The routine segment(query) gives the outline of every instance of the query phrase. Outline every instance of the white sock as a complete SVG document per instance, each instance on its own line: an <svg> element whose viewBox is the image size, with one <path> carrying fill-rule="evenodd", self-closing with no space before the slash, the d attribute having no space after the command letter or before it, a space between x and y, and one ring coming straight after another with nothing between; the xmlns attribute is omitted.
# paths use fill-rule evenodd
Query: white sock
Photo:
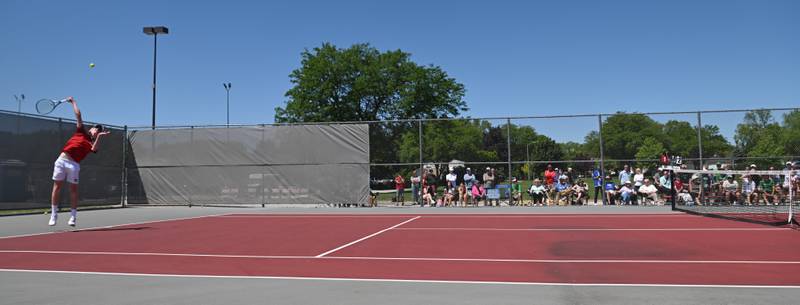
<svg viewBox="0 0 800 305"><path fill-rule="evenodd" d="M51 217L55 217L55 216L58 212L58 207L54 205L51 205Z"/></svg>
<svg viewBox="0 0 800 305"><path fill-rule="evenodd" d="M71 209L71 211L70 212L72 217L76 217L77 211L76 209Z"/></svg>

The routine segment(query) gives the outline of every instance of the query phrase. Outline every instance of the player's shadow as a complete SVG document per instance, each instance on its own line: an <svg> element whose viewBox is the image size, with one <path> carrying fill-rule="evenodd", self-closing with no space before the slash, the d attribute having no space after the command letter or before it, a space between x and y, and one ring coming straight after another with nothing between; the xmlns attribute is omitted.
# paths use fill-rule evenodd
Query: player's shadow
<svg viewBox="0 0 800 305"><path fill-rule="evenodd" d="M152 229L152 227L147 226L144 226L140 227L135 227L113 228L104 228L92 229L80 230L74 231L74 233L87 232L96 232L117 231L132 231L145 230Z"/></svg>

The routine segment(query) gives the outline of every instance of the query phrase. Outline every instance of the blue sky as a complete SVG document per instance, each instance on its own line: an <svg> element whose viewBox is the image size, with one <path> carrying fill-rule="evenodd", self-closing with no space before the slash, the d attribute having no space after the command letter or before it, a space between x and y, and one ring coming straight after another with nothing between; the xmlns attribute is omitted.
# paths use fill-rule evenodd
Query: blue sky
<svg viewBox="0 0 800 305"><path fill-rule="evenodd" d="M150 125L153 37L142 34L142 26L167 25L172 33L159 39L158 88L158 125L225 123L225 91L221 83L231 81L231 123L273 123L274 108L285 103L284 93L291 87L288 74L299 66L301 51L329 41L343 48L363 41L383 50L403 49L418 63L438 65L466 86L470 117L578 114L623 111L661 111L800 106L800 1L372 1L299 1L276 3L249 1L38 1L0 0L0 42L0 65L3 75L0 84L0 109L17 110L13 95L23 93L29 97L22 111L34 112L33 101L42 97L76 96L87 119L123 125ZM560 141L580 141L596 124L596 118L559 121L530 121L538 130ZM729 137L742 114L709 116L703 123L718 124ZM64 107L53 115L67 117L72 114Z"/></svg>

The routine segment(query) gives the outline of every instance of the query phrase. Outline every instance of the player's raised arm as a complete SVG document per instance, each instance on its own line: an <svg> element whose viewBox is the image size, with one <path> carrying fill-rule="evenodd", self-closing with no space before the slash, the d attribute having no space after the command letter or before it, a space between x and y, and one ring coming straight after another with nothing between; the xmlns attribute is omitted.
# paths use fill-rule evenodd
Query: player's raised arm
<svg viewBox="0 0 800 305"><path fill-rule="evenodd" d="M81 113L74 98L70 96L70 97L67 98L67 101L72 105L76 118L76 124L77 128L82 128L83 126L82 120Z"/></svg>
<svg viewBox="0 0 800 305"><path fill-rule="evenodd" d="M91 151L96 153L100 138L103 136L110 134L110 131L101 131L103 132L98 132L96 137L95 137L93 142L92 144Z"/></svg>

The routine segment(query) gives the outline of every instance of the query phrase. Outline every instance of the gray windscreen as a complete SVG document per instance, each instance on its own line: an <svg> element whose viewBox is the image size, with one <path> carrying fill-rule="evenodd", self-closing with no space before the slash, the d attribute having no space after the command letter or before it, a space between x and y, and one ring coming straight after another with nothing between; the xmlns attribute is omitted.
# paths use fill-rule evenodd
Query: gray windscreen
<svg viewBox="0 0 800 305"><path fill-rule="evenodd" d="M129 171L129 202L156 204L311 204L334 203L366 203L369 195L369 137L367 124L343 124L339 125L313 125L213 128L196 128L144 130L132 133L130 138L135 164Z"/></svg>
<svg viewBox="0 0 800 305"><path fill-rule="evenodd" d="M65 143L76 130L76 123L70 120L22 115L14 113L0 112L0 152L0 209L23 209L48 207L51 201L53 165ZM124 130L117 128L109 128L111 134L104 137L99 144L98 153L89 155L81 163L79 191L79 206L94 205L119 205L122 197L123 145ZM65 185L60 196L60 206L65 207L69 206L69 194Z"/></svg>

